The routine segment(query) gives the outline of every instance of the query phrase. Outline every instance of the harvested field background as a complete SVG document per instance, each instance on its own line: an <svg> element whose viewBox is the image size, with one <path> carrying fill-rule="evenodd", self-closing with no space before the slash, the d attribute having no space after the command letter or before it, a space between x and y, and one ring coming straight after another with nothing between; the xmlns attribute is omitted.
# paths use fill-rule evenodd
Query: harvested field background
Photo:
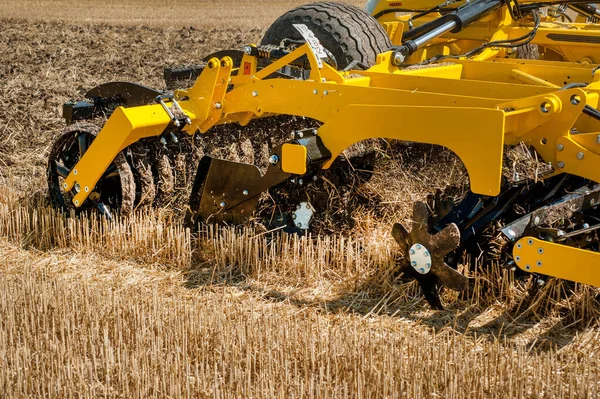
<svg viewBox="0 0 600 399"><path fill-rule="evenodd" d="M598 289L551 280L539 289L534 280L515 279L511 272L494 266L475 274L476 284L468 298L445 292L445 311L430 311L415 283L401 284L396 277L396 249L389 233L393 222L407 222L413 202L444 186L464 181L464 172L453 155L428 146L407 146L380 157L376 174L362 190L379 196L385 206L377 217L364 209L353 234L303 238L283 236L271 241L255 230L206 229L198 238L190 235L167 209L145 210L109 223L103 220L66 218L48 207L45 168L49 147L64 127L60 114L63 101L81 96L80 91L110 80L130 80L161 89L163 67L194 63L210 52L258 41L272 20L301 1L178 1L174 2L37 0L0 5L0 373L0 397L212 397L216 398L361 397L598 397L600 335Z"/></svg>

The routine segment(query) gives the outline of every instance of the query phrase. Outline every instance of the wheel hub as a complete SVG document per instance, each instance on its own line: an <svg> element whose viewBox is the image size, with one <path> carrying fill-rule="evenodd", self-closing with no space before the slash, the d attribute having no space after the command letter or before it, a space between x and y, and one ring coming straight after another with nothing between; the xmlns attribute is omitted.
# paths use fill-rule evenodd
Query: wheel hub
<svg viewBox="0 0 600 399"><path fill-rule="evenodd" d="M411 266L420 274L426 274L430 272L432 264L432 261L429 250L423 245L419 243L412 245L409 251L409 257Z"/></svg>

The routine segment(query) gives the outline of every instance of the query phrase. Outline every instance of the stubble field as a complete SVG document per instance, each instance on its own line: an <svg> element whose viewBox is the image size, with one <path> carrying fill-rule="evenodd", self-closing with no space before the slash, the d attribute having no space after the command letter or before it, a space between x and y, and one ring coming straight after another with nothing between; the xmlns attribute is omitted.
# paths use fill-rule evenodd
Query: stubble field
<svg viewBox="0 0 600 399"><path fill-rule="evenodd" d="M208 397L220 398L499 397L598 397L600 335L598 289L549 280L540 288L533 279L515 279L511 271L494 267L475 273L476 284L467 298L445 292L446 311L431 311L414 283L401 283L396 276L396 248L389 234L393 222L408 222L412 203L438 188L464 180L464 173L454 157L430 147L410 147L379 159L380 171L363 189L379 192L385 217L371 217L367 210L352 233L306 238L282 235L272 241L258 231L208 228L199 236L191 235L168 209L142 210L109 223L101 219L67 218L48 207L45 168L49 147L65 126L60 114L63 101L81 96L80 91L111 80L129 80L162 89L162 68L195 63L211 52L259 41L270 22L301 1L208 1L140 2L44 1L36 0L0 5L0 340L0 392L2 397Z"/></svg>

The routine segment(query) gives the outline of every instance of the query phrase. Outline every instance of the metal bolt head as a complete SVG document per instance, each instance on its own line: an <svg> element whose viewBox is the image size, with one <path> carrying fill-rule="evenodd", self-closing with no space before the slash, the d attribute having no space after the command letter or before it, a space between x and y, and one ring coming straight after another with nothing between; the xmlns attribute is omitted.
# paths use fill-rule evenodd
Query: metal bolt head
<svg viewBox="0 0 600 399"><path fill-rule="evenodd" d="M299 132L301 131L297 132L297 137L299 138L303 138L304 135L303 132Z"/></svg>
<svg viewBox="0 0 600 399"><path fill-rule="evenodd" d="M303 185L304 182L303 179L299 178L298 180L298 184L301 185Z"/></svg>
<svg viewBox="0 0 600 399"><path fill-rule="evenodd" d="M583 152L578 152L577 155L577 159L579 160L583 160L585 155Z"/></svg>
<svg viewBox="0 0 600 399"><path fill-rule="evenodd" d="M77 175L78 173L77 169L74 169L73 172L74 175Z"/></svg>
<svg viewBox="0 0 600 399"><path fill-rule="evenodd" d="M314 89L313 92L313 94L316 94L314 95L318 94L318 90L316 89Z"/></svg>
<svg viewBox="0 0 600 399"><path fill-rule="evenodd" d="M295 223L298 228L301 228L302 227L302 223L300 222L296 222L298 223Z"/></svg>
<svg viewBox="0 0 600 399"><path fill-rule="evenodd" d="M538 260L536 263L537 266L540 267L543 265L542 261Z"/></svg>
<svg viewBox="0 0 600 399"><path fill-rule="evenodd" d="M63 187L65 190L68 186L67 183L63 183Z"/></svg>
<svg viewBox="0 0 600 399"><path fill-rule="evenodd" d="M394 55L394 57L393 61L394 65L400 65L404 62L405 58L400 52L396 52Z"/></svg>
<svg viewBox="0 0 600 399"><path fill-rule="evenodd" d="M531 268L532 267L528 264L528 266L527 264L525 268L527 269L525 270L530 270Z"/></svg>
<svg viewBox="0 0 600 399"><path fill-rule="evenodd" d="M430 255L428 251L425 251L423 255L425 256L423 257L429 257Z"/></svg>
<svg viewBox="0 0 600 399"><path fill-rule="evenodd" d="M312 179L313 181L317 181L318 180L318 176L314 175Z"/></svg>
<svg viewBox="0 0 600 399"><path fill-rule="evenodd" d="M246 196L250 193L249 192L248 190L243 190L243 195Z"/></svg>
<svg viewBox="0 0 600 399"><path fill-rule="evenodd" d="M324 90L323 93L323 95L327 96L328 95L328 91L326 90Z"/></svg>
<svg viewBox="0 0 600 399"><path fill-rule="evenodd" d="M216 102L215 104L215 108L217 109L221 109L222 108L222 104L220 102Z"/></svg>
<svg viewBox="0 0 600 399"><path fill-rule="evenodd" d="M250 55L251 55L252 51L252 47L250 46L245 46L243 50L245 54Z"/></svg>
<svg viewBox="0 0 600 399"><path fill-rule="evenodd" d="M318 135L318 130L317 129L313 129L312 132L315 136Z"/></svg>
<svg viewBox="0 0 600 399"><path fill-rule="evenodd" d="M79 192L81 188L79 183L75 183L74 188L75 191L78 192Z"/></svg>
<svg viewBox="0 0 600 399"><path fill-rule="evenodd" d="M520 256L516 256L515 259L518 263L521 259Z"/></svg>
<svg viewBox="0 0 600 399"><path fill-rule="evenodd" d="M557 165L560 169L564 168L565 164L563 161L559 161L557 164Z"/></svg>
<svg viewBox="0 0 600 399"><path fill-rule="evenodd" d="M600 135L598 135L596 140L599 145L600 143Z"/></svg>
<svg viewBox="0 0 600 399"><path fill-rule="evenodd" d="M538 247L538 252L539 254L543 254L544 253L544 249L540 247L539 249Z"/></svg>
<svg viewBox="0 0 600 399"><path fill-rule="evenodd" d="M226 206L226 202L222 201L224 202L222 202L219 204L222 208Z"/></svg>
<svg viewBox="0 0 600 399"><path fill-rule="evenodd" d="M582 227L585 229L589 228L590 227L588 223L584 223Z"/></svg>
<svg viewBox="0 0 600 399"><path fill-rule="evenodd" d="M534 243L532 239L528 239L527 241L528 245L533 245L533 243Z"/></svg>
<svg viewBox="0 0 600 399"><path fill-rule="evenodd" d="M253 91L252 94L253 97L257 97L259 95L258 91Z"/></svg>
<svg viewBox="0 0 600 399"><path fill-rule="evenodd" d="M416 261L412 261L411 264L412 266L416 266L417 264L417 262Z"/></svg>
<svg viewBox="0 0 600 399"><path fill-rule="evenodd" d="M410 252L411 255L414 255L415 254L415 250L411 249Z"/></svg>
<svg viewBox="0 0 600 399"><path fill-rule="evenodd" d="M84 191L87 193L90 191L88 186L86 186L85 188L84 186Z"/></svg>
<svg viewBox="0 0 600 399"><path fill-rule="evenodd" d="M269 162L274 165L278 163L279 161L279 157L275 154L274 154L269 157Z"/></svg>
<svg viewBox="0 0 600 399"><path fill-rule="evenodd" d="M74 203L76 206L79 206L79 200L75 200Z"/></svg>
<svg viewBox="0 0 600 399"><path fill-rule="evenodd" d="M521 249L522 248L522 244L520 243L518 243L517 246L518 249Z"/></svg>
<svg viewBox="0 0 600 399"><path fill-rule="evenodd" d="M563 151L564 149L564 145L562 144L558 144L556 147L557 151Z"/></svg>

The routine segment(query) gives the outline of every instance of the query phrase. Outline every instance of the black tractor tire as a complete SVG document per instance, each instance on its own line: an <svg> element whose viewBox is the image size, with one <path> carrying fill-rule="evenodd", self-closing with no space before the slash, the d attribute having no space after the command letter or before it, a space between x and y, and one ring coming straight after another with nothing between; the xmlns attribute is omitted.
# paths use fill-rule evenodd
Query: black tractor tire
<svg viewBox="0 0 600 399"><path fill-rule="evenodd" d="M339 70L343 70L354 61L368 67L375 63L377 55L388 50L392 45L389 37L383 27L368 13L352 5L333 2L321 2L299 6L289 11L276 20L266 32L261 44L279 45L283 39L304 40L293 24L305 24L315 35L326 49L333 54Z"/></svg>

